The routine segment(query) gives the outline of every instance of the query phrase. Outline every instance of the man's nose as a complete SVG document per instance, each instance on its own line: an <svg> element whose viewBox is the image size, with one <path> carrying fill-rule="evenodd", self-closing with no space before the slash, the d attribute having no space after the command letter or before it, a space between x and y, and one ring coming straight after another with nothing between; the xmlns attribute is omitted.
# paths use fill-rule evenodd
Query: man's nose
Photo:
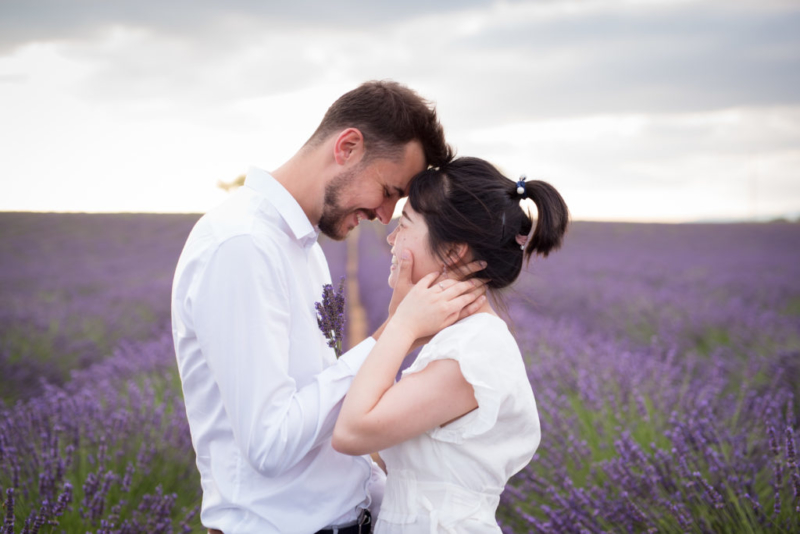
<svg viewBox="0 0 800 534"><path fill-rule="evenodd" d="M379 207L376 211L376 215L380 221L384 225L388 224L391 220L397 201L396 199L394 200L387 200L383 203Z"/></svg>

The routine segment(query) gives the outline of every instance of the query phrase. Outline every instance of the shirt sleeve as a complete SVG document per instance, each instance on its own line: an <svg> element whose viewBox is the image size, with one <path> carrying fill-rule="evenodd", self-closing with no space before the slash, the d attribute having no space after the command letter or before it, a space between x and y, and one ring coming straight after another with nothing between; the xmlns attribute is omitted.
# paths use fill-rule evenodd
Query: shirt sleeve
<svg viewBox="0 0 800 534"><path fill-rule="evenodd" d="M433 361L447 359L456 360L463 378L472 386L478 406L476 410L444 426L439 426L427 432L435 440L456 443L461 443L467 439L487 433L496 425L502 404L515 381L515 377L508 372L503 353L504 345L495 333L484 326L463 323L453 325L440 331L423 350L415 362L403 372L403 376L423 371Z"/></svg>
<svg viewBox="0 0 800 534"><path fill-rule="evenodd" d="M267 476L277 476L292 468L312 449L330 438L343 399L355 374L376 342L370 337L341 357L336 363L319 373L312 382L300 389L289 373L289 335L292 319L286 277L277 246L254 241L251 236L244 235L229 239L219 246L200 275L192 308L195 330L203 354L219 388L226 413L231 425L236 443L253 468Z"/></svg>

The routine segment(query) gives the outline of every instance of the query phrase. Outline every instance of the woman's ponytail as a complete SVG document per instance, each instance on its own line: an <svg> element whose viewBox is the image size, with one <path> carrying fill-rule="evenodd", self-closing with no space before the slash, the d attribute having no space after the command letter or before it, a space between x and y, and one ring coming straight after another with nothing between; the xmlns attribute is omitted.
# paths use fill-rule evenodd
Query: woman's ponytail
<svg viewBox="0 0 800 534"><path fill-rule="evenodd" d="M561 246L569 219L569 213L566 203L556 189L547 182L535 180L525 181L525 195L537 205L538 216L535 226L533 234L527 242L524 251L524 256L529 262L532 255L536 254L546 257L551 251L556 250Z"/></svg>
<svg viewBox="0 0 800 534"><path fill-rule="evenodd" d="M550 184L540 181L526 181L523 177L516 183L507 178L488 162L478 158L460 157L436 169L430 168L420 173L413 179L409 188L409 203L415 212L423 216L428 228L428 242L430 250L445 264L452 261L449 254L454 244L466 244L471 252L472 259L486 261L487 267L473 276L487 280L487 287L492 290L502 289L513 283L521 273L525 259L535 254L546 256L561 245L569 219L569 213L563 198ZM538 207L538 220L532 221L519 201L529 197Z"/></svg>

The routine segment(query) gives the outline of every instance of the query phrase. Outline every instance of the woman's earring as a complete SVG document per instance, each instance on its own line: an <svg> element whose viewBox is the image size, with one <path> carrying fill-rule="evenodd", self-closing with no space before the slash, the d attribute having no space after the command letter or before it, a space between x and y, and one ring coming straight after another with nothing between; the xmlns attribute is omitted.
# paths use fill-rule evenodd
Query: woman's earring
<svg viewBox="0 0 800 534"><path fill-rule="evenodd" d="M442 276L446 276L447 274L447 269L446 264L443 264L442 271Z"/></svg>

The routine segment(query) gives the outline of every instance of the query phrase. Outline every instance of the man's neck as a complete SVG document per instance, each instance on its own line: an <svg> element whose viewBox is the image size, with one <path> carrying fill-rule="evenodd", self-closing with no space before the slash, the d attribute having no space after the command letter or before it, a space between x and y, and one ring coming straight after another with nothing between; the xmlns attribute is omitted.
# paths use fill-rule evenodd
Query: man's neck
<svg viewBox="0 0 800 534"><path fill-rule="evenodd" d="M319 223L324 202L324 193L326 181L325 165L320 150L311 150L304 148L278 168L271 172L272 176L294 197L314 227Z"/></svg>

